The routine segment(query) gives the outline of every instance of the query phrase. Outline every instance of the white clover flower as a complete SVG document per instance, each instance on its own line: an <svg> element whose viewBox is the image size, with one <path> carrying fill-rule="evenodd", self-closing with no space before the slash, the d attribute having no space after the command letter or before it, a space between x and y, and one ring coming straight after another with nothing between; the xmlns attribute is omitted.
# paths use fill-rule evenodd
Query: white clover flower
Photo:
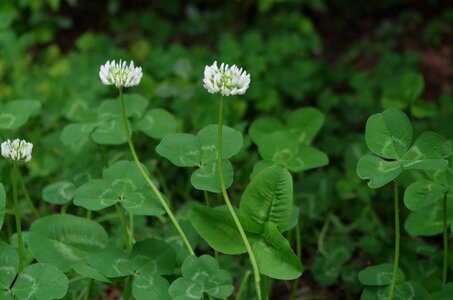
<svg viewBox="0 0 453 300"><path fill-rule="evenodd" d="M101 65L99 75L101 80L104 85L114 85L118 88L137 86L140 82L143 75L141 67L135 67L133 61L130 62L129 66L127 66L126 62L121 60L116 64L114 59L113 61L107 61L105 65Z"/></svg>
<svg viewBox="0 0 453 300"><path fill-rule="evenodd" d="M16 139L12 141L8 139L1 144L1 153L3 157L16 161L23 161L27 162L31 160L32 156L32 152L33 144L25 141L25 140Z"/></svg>
<svg viewBox="0 0 453 300"><path fill-rule="evenodd" d="M212 94L220 92L222 96L237 95L241 95L245 93L249 86L250 82L250 75L246 71L241 68L240 69L235 65L230 67L222 63L219 68L216 61L210 66L206 66L204 71L204 75L203 86L208 92Z"/></svg>

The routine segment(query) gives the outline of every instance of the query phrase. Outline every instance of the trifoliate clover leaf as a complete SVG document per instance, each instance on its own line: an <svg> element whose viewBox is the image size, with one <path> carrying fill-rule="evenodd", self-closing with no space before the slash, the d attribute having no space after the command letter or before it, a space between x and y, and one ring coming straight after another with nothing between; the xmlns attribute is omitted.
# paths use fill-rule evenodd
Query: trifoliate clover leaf
<svg viewBox="0 0 453 300"><path fill-rule="evenodd" d="M128 161L119 161L104 170L102 179L92 180L78 188L75 192L74 197L74 204L85 208L89 210L100 210L114 205L118 203L124 207L130 213L136 215L162 215L164 211L156 196L150 190L135 164Z"/></svg>
<svg viewBox="0 0 453 300"><path fill-rule="evenodd" d="M366 123L365 139L368 147L374 154L367 154L360 159L357 166L357 173L360 178L369 180L368 185L372 188L378 188L388 183L396 178L405 170L415 169L420 170L434 170L445 168L448 163L445 158L449 156L451 152L451 147L447 140L438 134L430 131L427 131L421 134L412 145L412 126L407 116L401 111L394 109L388 109L383 112L371 116Z"/></svg>
<svg viewBox="0 0 453 300"><path fill-rule="evenodd" d="M217 152L217 125L208 125L199 131L197 135L186 134L184 133L170 134L164 137L156 148L156 152L160 155L166 158L175 165L179 167L199 167L192 173L191 182L196 189L208 191L216 193L220 193L220 185L218 175ZM242 134L238 131L226 126L222 126L222 155L223 173L225 180L225 186L228 188L233 183L233 169L231 163L227 160L239 152L242 146L243 140Z"/></svg>
<svg viewBox="0 0 453 300"><path fill-rule="evenodd" d="M183 277L176 279L170 286L169 292L174 300L178 300L201 299L204 293L217 298L224 298L230 296L234 289L232 282L231 274L219 268L219 265L216 259L208 255L203 255L199 257L190 256L185 260L182 266L182 273Z"/></svg>
<svg viewBox="0 0 453 300"><path fill-rule="evenodd" d="M169 300L171 299L168 293L169 285L168 281L160 275L171 275L174 271L176 257L176 253L170 245L163 241L151 238L135 243L130 258L124 250L113 248L108 248L89 256L87 260L88 265L95 269L108 278L114 278L128 276L132 276L132 293L135 299L139 300L156 299Z"/></svg>
<svg viewBox="0 0 453 300"><path fill-rule="evenodd" d="M124 130L120 116L120 101L117 99L108 99L101 103L94 114L90 115L84 119L84 122L68 124L62 131L60 138L63 144L68 145L81 143L85 143L90 139L98 144L115 145L126 143L127 139L125 135ZM152 138L159 139L175 131L177 124L176 120L173 115L165 110L156 108L146 111L149 101L145 98L139 95L133 94L124 94L125 112L129 123L129 127L134 131L140 130Z"/></svg>
<svg viewBox="0 0 453 300"><path fill-rule="evenodd" d="M293 112L288 116L286 125L283 125L279 120L266 117L257 119L250 128L249 133L251 138L258 146L259 153L266 163L270 163L284 167L293 172L299 172L323 166L328 164L328 158L326 154L310 145L324 122L324 115L317 109L308 107L299 109Z"/></svg>

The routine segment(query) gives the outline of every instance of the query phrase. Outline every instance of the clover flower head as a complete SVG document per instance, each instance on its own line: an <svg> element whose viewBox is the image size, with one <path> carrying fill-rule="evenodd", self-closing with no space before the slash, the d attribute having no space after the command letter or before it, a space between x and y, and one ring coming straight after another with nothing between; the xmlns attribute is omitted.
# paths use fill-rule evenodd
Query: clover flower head
<svg viewBox="0 0 453 300"><path fill-rule="evenodd" d="M240 95L244 94L249 87L250 81L250 75L246 71L241 68L239 68L235 65L229 67L229 65L222 63L219 68L216 61L210 66L206 66L204 71L204 75L203 86L208 92L212 94L220 92L224 96L236 95Z"/></svg>
<svg viewBox="0 0 453 300"><path fill-rule="evenodd" d="M118 88L137 86L140 82L143 75L141 67L135 67L132 60L128 66L126 62L121 60L117 64L114 59L113 61L108 61L103 65L101 65L99 75L101 80L104 85L114 85Z"/></svg>
<svg viewBox="0 0 453 300"><path fill-rule="evenodd" d="M8 159L19 162L22 161L27 162L31 160L32 156L32 152L33 144L25 141L25 140L16 139L12 141L8 139L1 144L1 152L2 156Z"/></svg>

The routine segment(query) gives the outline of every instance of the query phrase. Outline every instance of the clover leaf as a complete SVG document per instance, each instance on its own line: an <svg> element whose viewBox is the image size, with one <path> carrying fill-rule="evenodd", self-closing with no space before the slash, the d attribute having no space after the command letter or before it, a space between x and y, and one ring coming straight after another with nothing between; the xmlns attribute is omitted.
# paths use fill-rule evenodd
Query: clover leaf
<svg viewBox="0 0 453 300"><path fill-rule="evenodd" d="M61 271L66 272L70 270L73 264L81 261L90 253L98 251L106 247L108 242L108 235L102 226L91 220L67 214L63 215L54 215L43 217L33 222L27 235L27 244L33 256L41 263L51 263L60 269Z"/></svg>
<svg viewBox="0 0 453 300"><path fill-rule="evenodd" d="M181 167L198 167L191 175L191 183L197 189L216 193L220 193L220 189L217 158L217 125L208 125L199 131L197 135L185 134L186 133L171 134L164 137L156 148L156 152L161 156L166 158L176 166ZM223 125L222 142L222 164L226 188L230 187L233 181L233 167L228 159L238 153L242 146L243 140L242 135L239 131Z"/></svg>
<svg viewBox="0 0 453 300"><path fill-rule="evenodd" d="M18 100L9 102L0 105L0 130L11 130L16 129L22 126L27 122L30 117L34 115L39 111L41 107L41 102L34 100Z"/></svg>
<svg viewBox="0 0 453 300"><path fill-rule="evenodd" d="M51 264L44 263L40 263L29 265L19 274L17 274L19 261L16 249L7 243L0 242L0 291L0 295L1 299L16 299L20 300L25 299L61 299L66 293L69 285L68 278L61 271Z"/></svg>
<svg viewBox="0 0 453 300"><path fill-rule="evenodd" d="M217 298L224 298L230 296L234 289L231 274L225 271L220 269L216 259L208 255L203 255L199 257L193 256L187 257L182 266L182 273L183 277L176 279L170 286L169 292L174 300L202 299L204 293Z"/></svg>
<svg viewBox="0 0 453 300"><path fill-rule="evenodd" d="M260 273L273 278L287 280L299 277L303 271L303 267L300 261L293 251L289 243L280 233L287 228L291 220L293 205L293 190L291 174L286 170L276 165L262 170L252 181L246 189L241 199L238 217L251 243L252 250L255 255ZM226 254L238 254L247 252L232 217L222 208L212 208L200 206L196 206L191 219L193 226L201 236L213 249Z"/></svg>
<svg viewBox="0 0 453 300"><path fill-rule="evenodd" d="M415 169L416 170L434 170L447 167L448 162L444 159L449 156L451 151L451 147L447 140L438 134L430 131L426 131L419 136L412 145L412 126L408 117L401 111L394 109L388 109L383 112L373 115L367 120L365 135L366 144L373 154L367 154L360 158L357 167L357 173L360 178L369 180L368 185L372 188L378 188L390 182L396 178L405 170Z"/></svg>
<svg viewBox="0 0 453 300"><path fill-rule="evenodd" d="M249 132L251 138L258 146L259 153L266 163L269 165L275 164L286 168L293 172L299 172L323 166L329 163L326 154L310 145L324 122L324 115L318 110L314 108L308 107L299 109L293 112L288 116L286 125L282 124L279 120L266 117L257 119L251 126Z"/></svg>
<svg viewBox="0 0 453 300"><path fill-rule="evenodd" d="M89 117L84 122L68 124L62 131L60 138L64 145L68 145L87 142L90 138L96 143L111 145L123 144L127 141L120 116L119 99L104 100L97 109L97 113ZM139 95L132 94L130 95L124 95L126 116L132 124L129 128L141 131L152 138L160 139L166 135L175 131L177 123L175 118L168 111L161 109L153 109L146 111L149 101L145 98Z"/></svg>
<svg viewBox="0 0 453 300"><path fill-rule="evenodd" d="M162 275L170 275L174 272L176 257L176 253L170 245L163 241L151 238L140 241L134 244L130 258L125 251L117 248L107 248L97 253L91 254L87 259L87 264L108 278L114 278L128 276L132 276L132 293L135 299L139 300L154 299L170 300L171 299L168 293L169 283Z"/></svg>
<svg viewBox="0 0 453 300"><path fill-rule="evenodd" d="M156 196L150 190L135 164L129 161L118 161L103 171L103 179L98 179L92 180L76 189L74 196L74 204L85 208L89 210L97 211L114 205L118 203L124 207L130 213L136 215L162 215L164 212Z"/></svg>
<svg viewBox="0 0 453 300"><path fill-rule="evenodd" d="M417 181L409 185L406 190L404 196L404 203L411 211L405 223L405 227L408 233L414 236L427 236L439 234L443 231L443 198L446 197L447 205L447 227L453 222L453 199L451 193L453 190L453 163L450 157L448 168L431 171L425 171L427 178L422 180Z"/></svg>

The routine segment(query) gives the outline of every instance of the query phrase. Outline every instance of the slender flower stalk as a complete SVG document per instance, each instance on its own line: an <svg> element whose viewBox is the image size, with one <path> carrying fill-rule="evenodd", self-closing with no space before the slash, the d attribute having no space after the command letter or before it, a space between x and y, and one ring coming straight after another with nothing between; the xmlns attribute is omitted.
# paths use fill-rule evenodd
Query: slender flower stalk
<svg viewBox="0 0 453 300"><path fill-rule="evenodd" d="M16 161L14 161L13 164L12 172L11 176L13 189L13 196L16 230L17 234L18 250L19 263L18 268L18 273L22 272L24 265L24 256L23 252L24 252L22 232L21 224L21 220L20 215L21 217L20 205L18 200L17 179L18 167Z"/></svg>
<svg viewBox="0 0 453 300"><path fill-rule="evenodd" d="M117 203L116 205L118 214L123 232L123 236L124 244L128 254L130 255L132 251L132 242L130 237L129 230L127 225L126 216L124 209L121 204Z"/></svg>
<svg viewBox="0 0 453 300"><path fill-rule="evenodd" d="M195 255L195 254L185 234L176 218L172 212L169 206L158 189L146 173L141 164L132 141L132 136L130 133L128 125L126 116L124 99L122 90L120 87L119 91L120 95L120 107L124 131L126 135L131 154L137 167L147 183L155 195L156 195L164 209L170 218L175 227L182 239L187 249L191 255Z"/></svg>
<svg viewBox="0 0 453 300"><path fill-rule="evenodd" d="M123 88L137 86L140 82L143 75L141 67L136 67L132 60L128 67L126 62L121 60L118 64L114 61L110 62L110 61L100 67L99 77L104 85L114 85L119 89L120 105L120 111L124 132L125 133L132 157L139 171L155 195L156 195L164 209L170 218L190 254L195 256L195 254L186 236L176 218L172 212L169 206L158 189L146 173L140 162L134 146L126 115L123 94Z"/></svg>
<svg viewBox="0 0 453 300"><path fill-rule="evenodd" d="M395 225L395 250L394 263L392 277L392 281L390 287L389 296L388 300L393 300L394 298L394 294L398 269L399 262L400 248L400 231L399 208L399 198L398 183L395 179L394 182L394 203Z"/></svg>
<svg viewBox="0 0 453 300"><path fill-rule="evenodd" d="M448 241L448 229L449 231L447 220L448 215L447 214L447 193L445 193L443 199L443 241L444 249L443 262L442 283L442 288L444 287L447 281L449 255L448 250L449 252Z"/></svg>
<svg viewBox="0 0 453 300"><path fill-rule="evenodd" d="M21 223L21 215L20 206L18 198L18 175L19 173L18 168L18 164L22 162L27 162L31 160L32 154L33 144L27 142L24 140L16 139L12 141L8 140L1 144L1 153L3 157L12 161L11 180L12 181L13 195L14 211L16 227L18 246L18 255L19 259L18 272L19 273L23 270L24 264L24 252L22 232Z"/></svg>
<svg viewBox="0 0 453 300"><path fill-rule="evenodd" d="M219 107L217 141L217 155L218 171L221 191L225 202L238 230L249 255L254 274L257 296L258 300L262 300L260 281L261 281L258 266L253 252L244 230L234 209L227 193L223 174L222 155L222 135L224 96L235 95L241 95L245 93L249 86L250 82L250 75L243 70L234 65L230 67L222 63L219 69L216 61L213 65L205 67L203 83L204 88L210 93L214 94L217 93L221 94Z"/></svg>
<svg viewBox="0 0 453 300"><path fill-rule="evenodd" d="M220 102L219 114L218 129L217 151L218 161L218 169L220 184L221 189L224 200L233 219L237 228L246 247L254 273L255 283L258 300L262 300L260 282L261 281L258 266L253 252L244 230L238 218L229 198L228 194L226 190L225 182L223 174L222 161L222 132L223 110L223 97L222 95Z"/></svg>

